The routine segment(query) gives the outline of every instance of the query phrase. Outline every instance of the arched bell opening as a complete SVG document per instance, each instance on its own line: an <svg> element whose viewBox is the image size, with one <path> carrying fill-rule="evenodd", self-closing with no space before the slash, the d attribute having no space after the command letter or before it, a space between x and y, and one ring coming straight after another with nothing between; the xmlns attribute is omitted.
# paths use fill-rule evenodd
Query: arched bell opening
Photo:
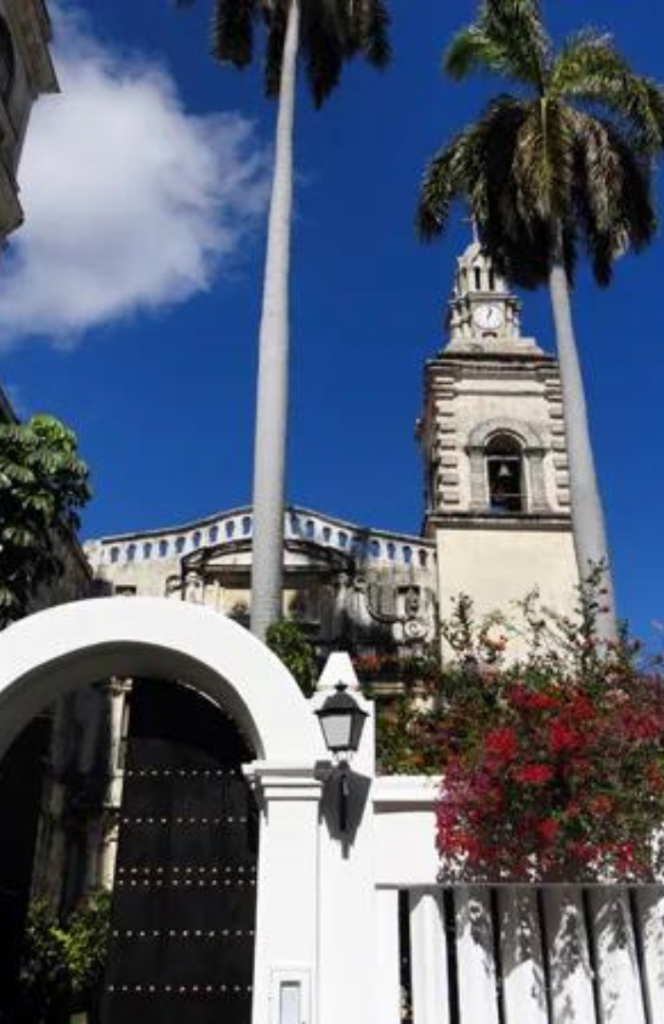
<svg viewBox="0 0 664 1024"><path fill-rule="evenodd" d="M490 439L485 448L485 458L490 512L500 515L520 514L527 510L525 487L524 459L521 445L516 438L508 434L499 434Z"/></svg>

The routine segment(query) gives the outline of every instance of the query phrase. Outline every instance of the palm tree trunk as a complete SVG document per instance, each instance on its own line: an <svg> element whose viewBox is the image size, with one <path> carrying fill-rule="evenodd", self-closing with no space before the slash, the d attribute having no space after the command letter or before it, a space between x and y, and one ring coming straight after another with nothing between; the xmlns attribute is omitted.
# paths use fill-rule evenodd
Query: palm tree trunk
<svg viewBox="0 0 664 1024"><path fill-rule="evenodd" d="M251 630L263 640L268 626L281 617L284 537L284 505L287 437L289 336L289 291L293 179L293 149L297 64L300 24L299 0L291 0L282 63L274 174L269 220L262 314L259 343L259 361L254 459Z"/></svg>
<svg viewBox="0 0 664 1024"><path fill-rule="evenodd" d="M569 282L562 254L562 243L558 241L549 277L549 285L556 335L564 411L574 540L580 581L584 585L595 567L604 566L597 618L597 634L603 640L614 640L617 634L612 577L602 504L598 488L589 429L585 395L572 317Z"/></svg>

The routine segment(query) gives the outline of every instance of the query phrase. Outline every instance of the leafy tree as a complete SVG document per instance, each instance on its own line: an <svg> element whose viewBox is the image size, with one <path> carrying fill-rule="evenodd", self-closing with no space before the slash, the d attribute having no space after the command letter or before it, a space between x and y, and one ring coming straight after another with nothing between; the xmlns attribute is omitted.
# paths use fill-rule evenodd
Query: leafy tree
<svg viewBox="0 0 664 1024"><path fill-rule="evenodd" d="M46 900L36 898L30 905L27 920L19 1002L14 1012L16 1019L32 1024L54 1024L70 1017L71 1012L95 1009L107 959L110 933L111 893L101 890L92 894L68 916L61 919Z"/></svg>
<svg viewBox="0 0 664 1024"><path fill-rule="evenodd" d="M380 69L389 61L388 16L384 0L213 0L213 52L218 60L244 70L253 61L255 28L262 24L267 35L264 68L266 95L279 98L274 177L270 211L260 336L253 494L254 534L251 628L262 639L269 624L281 618L288 389L289 317L289 284L292 212L294 119L298 57L301 61L315 106L320 108L339 82L345 61L360 55Z"/></svg>
<svg viewBox="0 0 664 1024"><path fill-rule="evenodd" d="M477 21L456 35L445 55L444 66L455 80L483 70L510 79L517 87L516 94L501 94L490 102L477 122L463 129L432 161L424 174L417 222L422 239L429 240L445 231L452 202L462 197L470 205L482 243L501 272L519 286L532 287L548 283L556 331L565 414L575 544L580 578L585 581L594 566L604 566L607 594L599 629L604 638L615 636L615 617L607 541L590 440L584 391L572 319L570 290L575 264L582 251L589 256L597 283L608 285L615 259L629 249L639 253L652 239L657 227L651 192L654 155L664 145L664 90L653 80L635 74L610 37L588 29L570 37L557 52L544 27L538 0L483 0Z"/></svg>
<svg viewBox="0 0 664 1024"><path fill-rule="evenodd" d="M318 675L318 669L314 649L303 628L300 624L292 620L283 620L274 623L268 627L266 638L267 645L281 660L296 680L306 697L313 695Z"/></svg>
<svg viewBox="0 0 664 1024"><path fill-rule="evenodd" d="M55 579L64 569L58 549L79 525L78 510L89 500L88 469L78 456L75 434L53 417L38 414L25 424L0 423L0 628L26 614L30 600L38 587Z"/></svg>

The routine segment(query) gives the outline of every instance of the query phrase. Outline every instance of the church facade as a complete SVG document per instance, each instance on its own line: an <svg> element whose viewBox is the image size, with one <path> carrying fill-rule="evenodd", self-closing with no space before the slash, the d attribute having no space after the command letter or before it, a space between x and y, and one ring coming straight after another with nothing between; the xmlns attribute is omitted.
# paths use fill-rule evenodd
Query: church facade
<svg viewBox="0 0 664 1024"><path fill-rule="evenodd" d="M284 614L300 620L321 653L343 648L359 653L413 653L436 641L441 620L461 593L471 596L479 613L503 611L537 587L545 604L562 613L570 609L577 577L571 526L569 484L561 390L556 360L521 331L521 305L474 241L458 260L445 326L445 345L425 366L423 411L416 432L422 450L426 503L421 534L413 535L351 523L297 506L286 510ZM248 623L253 521L249 506L216 514L195 522L90 540L84 546L92 571L109 591L130 596L161 596L204 604Z"/></svg>

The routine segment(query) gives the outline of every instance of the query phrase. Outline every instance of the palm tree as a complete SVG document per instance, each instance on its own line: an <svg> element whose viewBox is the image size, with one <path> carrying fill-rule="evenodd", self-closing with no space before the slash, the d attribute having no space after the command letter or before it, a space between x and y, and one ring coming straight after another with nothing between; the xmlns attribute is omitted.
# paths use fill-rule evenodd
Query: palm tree
<svg viewBox="0 0 664 1024"><path fill-rule="evenodd" d="M253 61L255 28L262 22L267 34L264 77L267 96L279 98L274 176L269 219L259 350L253 498L253 552L251 629L263 639L268 626L281 617L287 424L289 329L289 280L292 214L294 122L298 57L302 60L307 81L315 105L320 108L340 81L344 61L360 55L380 69L389 62L388 15L384 0L213 0L213 52L217 59L243 70Z"/></svg>
<svg viewBox="0 0 664 1024"><path fill-rule="evenodd" d="M444 67L455 80L483 70L508 78L518 87L514 94L502 94L489 103L478 121L459 133L429 164L422 183L417 220L420 236L427 241L445 230L452 202L463 198L471 208L483 246L501 271L518 286L532 287L548 283L556 333L565 416L574 536L580 581L585 582L601 566L606 594L598 619L598 634L608 640L615 635L615 613L608 549L590 439L584 391L572 319L570 292L575 264L582 251L589 255L597 283L609 284L614 260L628 249L638 252L651 241L657 227L651 192L654 156L664 144L664 92L658 83L634 73L608 36L587 30L568 38L557 53L543 23L538 0L483 0L477 20L454 38L444 57Z"/></svg>

